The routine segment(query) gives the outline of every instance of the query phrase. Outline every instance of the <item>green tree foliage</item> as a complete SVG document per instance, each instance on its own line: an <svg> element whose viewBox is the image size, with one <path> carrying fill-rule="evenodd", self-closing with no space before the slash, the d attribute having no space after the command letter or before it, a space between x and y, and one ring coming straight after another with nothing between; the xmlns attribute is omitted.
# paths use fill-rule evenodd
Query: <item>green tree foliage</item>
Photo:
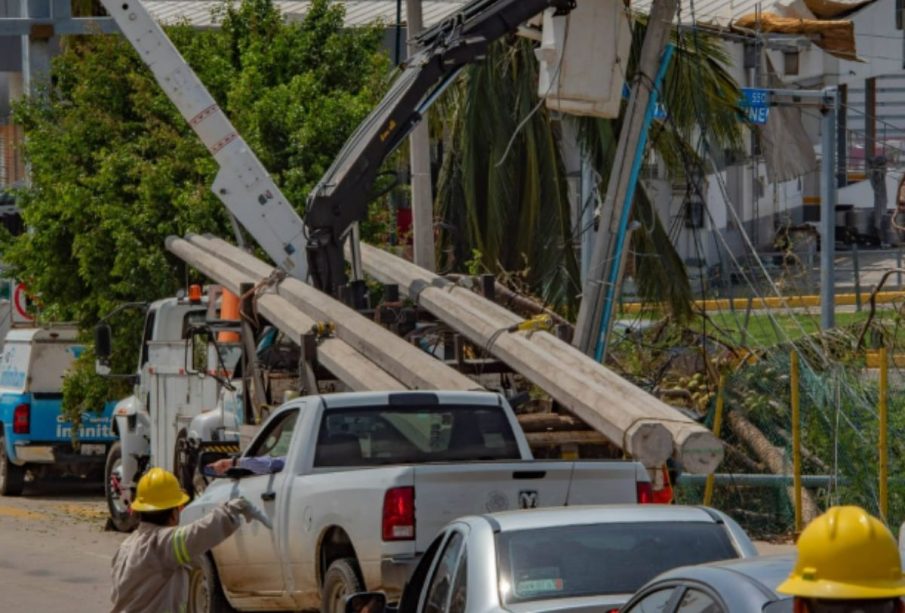
<svg viewBox="0 0 905 613"><path fill-rule="evenodd" d="M546 108L538 105L537 89L538 67L529 41L520 40L513 44L503 42L492 45L485 61L468 69L456 88L452 89L445 101L450 117L451 148L441 171L438 187L438 206L444 221L444 240L442 246L446 267L461 268L477 254L486 271L519 271L532 289L567 312L576 306L578 267L573 246L566 178L557 142L557 128Z"/></svg>
<svg viewBox="0 0 905 613"><path fill-rule="evenodd" d="M2 259L43 303L45 319L77 321L85 330L121 302L149 301L170 295L187 282L189 271L163 248L166 235L196 232L230 233L226 211L209 189L218 168L213 159L157 85L128 42L117 36L69 37L53 65L53 86L47 98L27 100L16 109L16 121L24 126L32 183L17 196L29 232L7 242ZM379 29L343 29L343 8L326 0L314 0L304 21L287 25L270 0L248 0L220 7L221 29L199 31L183 25L167 29L170 37L291 200L301 211L305 198L347 136L379 98L387 68L387 59L379 52L381 36ZM72 414L99 405L99 399L122 393L87 372L92 353L88 352L66 384L65 405ZM121 372L134 370L141 320L132 311L116 318L113 367Z"/></svg>

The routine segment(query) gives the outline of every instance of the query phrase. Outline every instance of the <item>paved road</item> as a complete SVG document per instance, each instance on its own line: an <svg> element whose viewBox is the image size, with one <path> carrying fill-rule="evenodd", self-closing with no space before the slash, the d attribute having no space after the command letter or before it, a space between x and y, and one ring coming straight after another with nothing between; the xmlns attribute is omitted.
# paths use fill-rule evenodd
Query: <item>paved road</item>
<svg viewBox="0 0 905 613"><path fill-rule="evenodd" d="M125 535L104 531L106 516L102 485L96 483L63 482L29 487L23 496L15 498L0 497L0 600L7 611L39 611L71 613L93 613L109 611L110 559Z"/></svg>

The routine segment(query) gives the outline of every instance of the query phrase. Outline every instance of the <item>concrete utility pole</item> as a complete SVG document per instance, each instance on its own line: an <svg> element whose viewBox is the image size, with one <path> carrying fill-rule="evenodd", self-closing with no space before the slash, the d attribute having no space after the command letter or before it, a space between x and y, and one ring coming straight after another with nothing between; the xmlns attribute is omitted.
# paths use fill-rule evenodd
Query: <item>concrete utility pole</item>
<svg viewBox="0 0 905 613"><path fill-rule="evenodd" d="M835 272L834 267L835 245L835 221L836 191L835 162L837 95L835 88L827 88L824 93L822 116L822 155L823 159L821 167L821 218L820 222L821 234L821 328L825 330L834 327L835 301Z"/></svg>
<svg viewBox="0 0 905 613"><path fill-rule="evenodd" d="M639 142L653 82L670 35L677 4L676 0L654 0L641 52L636 80L631 89L631 94L619 137L615 158L616 162L612 170L601 215L583 291L573 344L586 354L593 355L600 338L600 325L606 290L606 276L612 262L619 254L614 253L617 232L620 225L624 201L629 188L633 158ZM631 214L629 207L624 213Z"/></svg>
<svg viewBox="0 0 905 613"><path fill-rule="evenodd" d="M410 135L410 154L412 209L412 224L414 255L414 263L430 271L435 271L435 256L433 222L433 196L431 179L430 149L428 120L426 116ZM406 0L408 52L410 58L419 50L414 38L423 30L423 21L421 0Z"/></svg>

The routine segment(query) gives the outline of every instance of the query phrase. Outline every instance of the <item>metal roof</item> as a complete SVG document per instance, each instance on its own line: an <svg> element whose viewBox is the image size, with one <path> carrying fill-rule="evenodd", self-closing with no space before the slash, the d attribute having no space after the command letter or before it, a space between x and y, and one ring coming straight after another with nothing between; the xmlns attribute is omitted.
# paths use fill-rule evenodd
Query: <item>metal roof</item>
<svg viewBox="0 0 905 613"><path fill-rule="evenodd" d="M759 7L762 12L779 12L784 3L772 0L698 0L682 6L681 23L692 23L692 13L694 14L694 21L724 26L728 26L730 22L744 15L754 13ZM650 13L652 0L636 0L631 3L631 10L646 14Z"/></svg>
<svg viewBox="0 0 905 613"><path fill-rule="evenodd" d="M221 0L145 0L144 4L153 17L165 24L185 22L196 27L211 27L216 25L211 12L217 7L222 7ZM386 24L396 24L397 0L350 0L342 2L346 10L346 26L351 27L370 25L380 21ZM466 0L427 0L422 3L424 25L428 27L440 21L466 3ZM290 22L303 19L311 3L307 1L287 0L276 0L275 4ZM405 3L402 2L402 23L406 21Z"/></svg>

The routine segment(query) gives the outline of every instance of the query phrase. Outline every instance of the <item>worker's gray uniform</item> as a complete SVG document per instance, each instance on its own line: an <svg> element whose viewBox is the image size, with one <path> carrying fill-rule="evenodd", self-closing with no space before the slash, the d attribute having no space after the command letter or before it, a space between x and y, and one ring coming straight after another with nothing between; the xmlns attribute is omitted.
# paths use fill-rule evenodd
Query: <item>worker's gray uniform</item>
<svg viewBox="0 0 905 613"><path fill-rule="evenodd" d="M112 566L113 588L112 593L113 613L183 613L187 608L189 585L189 566L198 564L197 558L232 535L241 524L241 516L225 503L191 524L175 527L163 527L142 521L134 533L125 539L113 557Z"/></svg>

